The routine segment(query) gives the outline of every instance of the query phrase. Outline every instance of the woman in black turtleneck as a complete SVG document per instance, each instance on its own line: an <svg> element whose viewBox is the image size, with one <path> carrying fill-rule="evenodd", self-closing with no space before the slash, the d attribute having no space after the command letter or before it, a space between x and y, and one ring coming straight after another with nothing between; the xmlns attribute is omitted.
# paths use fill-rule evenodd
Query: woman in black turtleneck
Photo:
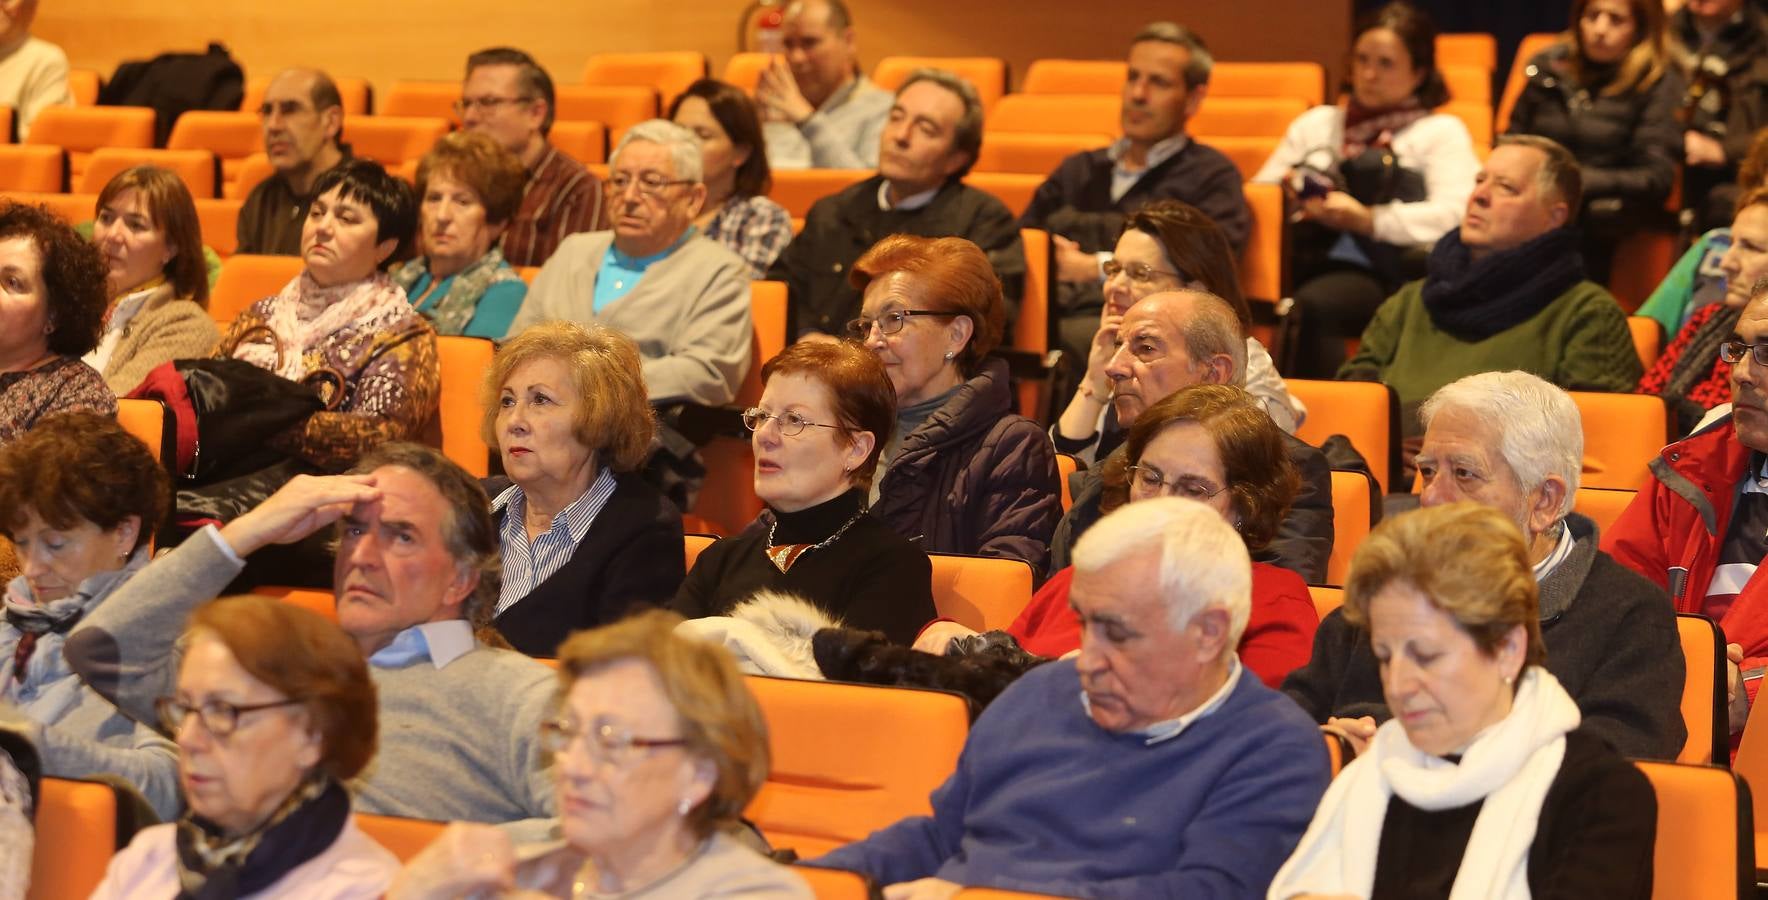
<svg viewBox="0 0 1768 900"><path fill-rule="evenodd" d="M754 433L755 491L769 508L738 536L718 541L701 554L671 605L687 618L722 615L760 589L787 592L809 600L853 628L882 631L892 641L906 645L936 615L931 594L931 566L925 553L866 512L866 493L895 419L895 393L881 363L870 353L853 343L802 342L789 348L762 367L764 390L759 405L745 414L745 423Z"/></svg>
<svg viewBox="0 0 1768 900"><path fill-rule="evenodd" d="M1582 176L1583 206L1578 219L1585 236L1583 251L1590 279L1606 285L1616 242L1661 216L1683 154L1682 131L1675 118L1684 82L1669 66L1663 4L1657 0L1575 0L1566 38L1535 57L1528 67L1529 80L1511 112L1506 133L1542 135L1564 145L1578 160Z"/></svg>

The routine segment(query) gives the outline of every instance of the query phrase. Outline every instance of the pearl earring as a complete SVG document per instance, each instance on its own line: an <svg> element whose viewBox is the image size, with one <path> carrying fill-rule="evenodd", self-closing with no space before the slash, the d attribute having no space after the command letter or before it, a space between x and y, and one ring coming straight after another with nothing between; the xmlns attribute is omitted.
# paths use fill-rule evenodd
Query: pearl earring
<svg viewBox="0 0 1768 900"><path fill-rule="evenodd" d="M683 797L678 804L677 810L679 815L685 816L689 811L692 806L691 801L687 798Z"/></svg>
<svg viewBox="0 0 1768 900"><path fill-rule="evenodd" d="M948 361L954 359L955 355L955 351L947 351L944 355L944 359Z"/></svg>

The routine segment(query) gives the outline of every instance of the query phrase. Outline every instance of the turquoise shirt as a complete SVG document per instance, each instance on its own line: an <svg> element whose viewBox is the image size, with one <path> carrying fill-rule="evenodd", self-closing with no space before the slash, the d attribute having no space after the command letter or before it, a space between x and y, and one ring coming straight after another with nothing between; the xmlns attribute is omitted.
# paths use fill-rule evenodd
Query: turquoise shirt
<svg viewBox="0 0 1768 900"><path fill-rule="evenodd" d="M506 337L513 321L525 300L527 286L521 279L510 279L494 283L487 287L474 309L474 314L461 334L466 336L487 338L500 341ZM429 312L449 291L455 276L451 275L438 281L433 281L433 275L426 271L413 284L409 295L419 313Z"/></svg>
<svg viewBox="0 0 1768 900"><path fill-rule="evenodd" d="M642 257L633 257L622 252L613 243L609 244L596 275L593 308L594 312L599 314L608 306L630 293L650 266L670 255L685 241L697 234L698 228L689 227L677 241L658 253Z"/></svg>

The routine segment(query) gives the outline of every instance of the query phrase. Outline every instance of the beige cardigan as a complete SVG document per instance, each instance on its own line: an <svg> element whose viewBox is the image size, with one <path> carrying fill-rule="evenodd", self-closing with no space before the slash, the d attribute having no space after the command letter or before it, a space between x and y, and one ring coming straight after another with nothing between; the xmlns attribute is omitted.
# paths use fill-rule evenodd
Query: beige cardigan
<svg viewBox="0 0 1768 900"><path fill-rule="evenodd" d="M141 309L123 327L119 342L106 364L103 375L111 389L119 396L125 395L139 385L149 372L165 362L176 359L205 358L210 356L219 340L219 330L205 309L192 301L175 297L171 282L159 286Z"/></svg>

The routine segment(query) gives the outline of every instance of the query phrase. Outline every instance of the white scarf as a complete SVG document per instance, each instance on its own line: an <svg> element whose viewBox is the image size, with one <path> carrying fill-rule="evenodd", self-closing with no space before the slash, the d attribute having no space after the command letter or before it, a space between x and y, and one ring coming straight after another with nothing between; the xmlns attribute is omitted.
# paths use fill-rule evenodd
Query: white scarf
<svg viewBox="0 0 1768 900"><path fill-rule="evenodd" d="M378 271L364 280L323 288L305 271L285 285L278 295L270 299L264 312L265 323L276 337L276 343L255 340L239 344L231 355L292 381L301 381L311 372L307 354L322 347L336 333L346 328L372 332L389 328L412 311L404 291L383 272Z"/></svg>
<svg viewBox="0 0 1768 900"><path fill-rule="evenodd" d="M1536 665L1527 668L1509 715L1477 736L1457 764L1413 748L1397 718L1381 725L1367 752L1344 769L1331 785L1296 850L1278 872L1267 895L1268 900L1286 900L1299 894L1346 894L1367 898L1371 893L1383 824L1390 797L1396 793L1411 805L1429 812L1457 808L1484 799L1450 893L1450 900L1528 900L1527 862L1544 798L1563 761L1566 734L1581 723L1579 709L1554 676Z"/></svg>

